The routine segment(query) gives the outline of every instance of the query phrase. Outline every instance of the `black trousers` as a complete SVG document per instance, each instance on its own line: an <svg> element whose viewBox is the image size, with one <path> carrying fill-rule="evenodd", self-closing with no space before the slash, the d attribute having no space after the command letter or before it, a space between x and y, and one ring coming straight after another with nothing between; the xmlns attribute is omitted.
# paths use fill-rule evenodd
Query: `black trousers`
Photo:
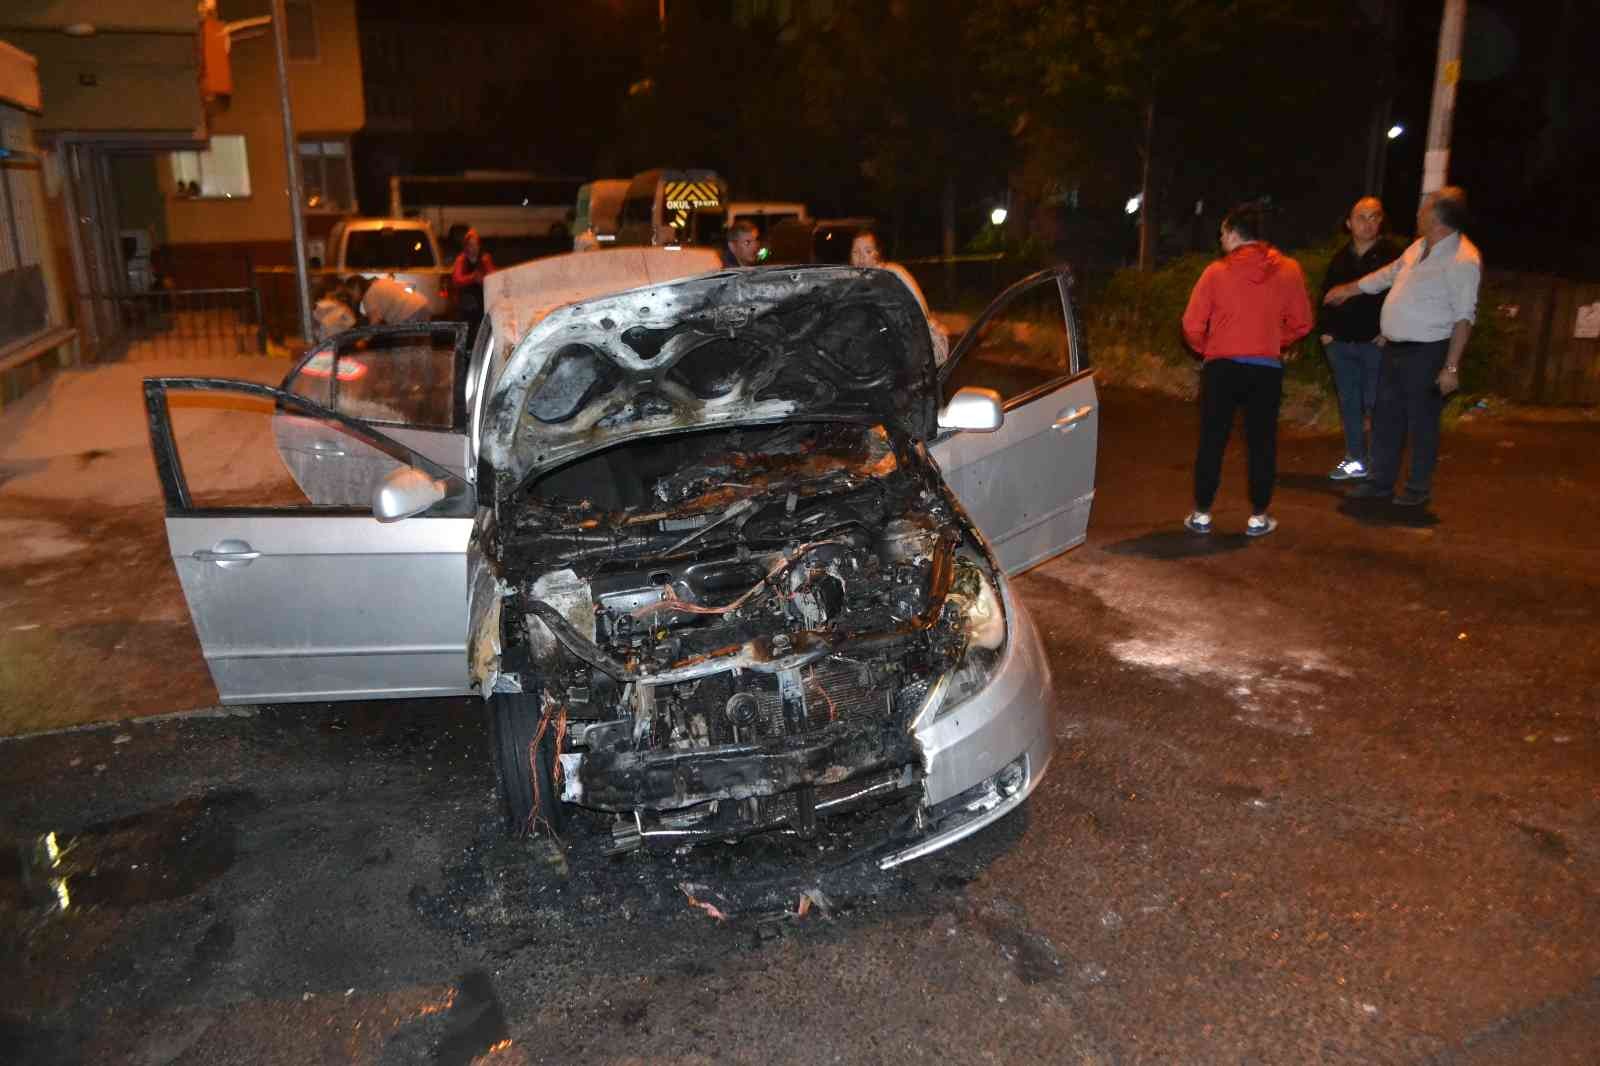
<svg viewBox="0 0 1600 1066"><path fill-rule="evenodd" d="M1436 380L1447 359L1449 340L1423 343L1390 342L1383 349L1377 401L1373 416L1373 435L1369 484L1384 490L1392 490L1398 478L1403 453L1409 440L1411 459L1406 488L1414 494L1427 496L1430 492L1440 444L1440 420L1446 399L1440 392Z"/></svg>
<svg viewBox="0 0 1600 1066"><path fill-rule="evenodd" d="M1194 487L1196 510L1210 512L1220 483L1222 461L1239 407L1244 409L1250 496L1254 514L1265 512L1272 498L1276 474L1277 425L1282 396L1283 372L1282 367L1248 364L1226 359L1210 359L1204 364L1201 377L1201 422L1199 447L1195 464Z"/></svg>

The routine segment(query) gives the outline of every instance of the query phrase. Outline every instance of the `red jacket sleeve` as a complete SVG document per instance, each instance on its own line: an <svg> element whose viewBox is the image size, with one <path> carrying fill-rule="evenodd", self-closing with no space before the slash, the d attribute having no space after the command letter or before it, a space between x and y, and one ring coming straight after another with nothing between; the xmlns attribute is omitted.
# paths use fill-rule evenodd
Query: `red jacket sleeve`
<svg viewBox="0 0 1600 1066"><path fill-rule="evenodd" d="M1214 264L1207 267L1194 287L1182 319L1182 330L1186 341L1195 352L1204 355L1213 304L1212 293Z"/></svg>
<svg viewBox="0 0 1600 1066"><path fill-rule="evenodd" d="M457 287L469 284L473 281L473 272L467 269L464 253L458 255L455 260L452 273L452 284Z"/></svg>
<svg viewBox="0 0 1600 1066"><path fill-rule="evenodd" d="M1288 265L1292 266L1292 271L1286 271L1284 301L1282 320L1283 337L1282 349L1286 349L1309 333L1314 323L1302 270L1294 260L1288 260Z"/></svg>

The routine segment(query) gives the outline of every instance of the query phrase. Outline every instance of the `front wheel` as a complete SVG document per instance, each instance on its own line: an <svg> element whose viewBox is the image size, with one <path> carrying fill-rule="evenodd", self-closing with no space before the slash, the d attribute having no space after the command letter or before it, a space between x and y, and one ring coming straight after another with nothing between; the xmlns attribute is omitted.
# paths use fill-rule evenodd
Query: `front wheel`
<svg viewBox="0 0 1600 1066"><path fill-rule="evenodd" d="M544 713L539 692L494 694L488 703L490 742L499 793L508 827L514 833L544 829L556 834L563 828L564 810L554 783L555 743L555 722L553 716L541 738L538 730Z"/></svg>

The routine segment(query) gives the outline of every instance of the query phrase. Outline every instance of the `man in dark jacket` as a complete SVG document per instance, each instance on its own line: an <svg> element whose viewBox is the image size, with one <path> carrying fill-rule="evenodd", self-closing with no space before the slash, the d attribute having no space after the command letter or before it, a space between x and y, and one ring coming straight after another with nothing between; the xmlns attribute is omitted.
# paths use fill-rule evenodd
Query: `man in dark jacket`
<svg viewBox="0 0 1600 1066"><path fill-rule="evenodd" d="M1375 408L1381 360L1379 317L1383 302L1381 295L1361 295L1336 306L1323 304L1317 324L1334 373L1345 440L1344 456L1329 475L1332 480L1358 480L1367 478L1371 464L1364 426ZM1384 219L1382 203L1374 196L1357 200L1344 223L1352 238L1332 258L1322 284L1323 295L1336 286L1358 279L1397 259L1401 249L1380 233Z"/></svg>
<svg viewBox="0 0 1600 1066"><path fill-rule="evenodd" d="M722 252L722 266L727 267L750 267L759 265L761 239L759 230L755 224L747 219L739 219L728 229L726 245Z"/></svg>
<svg viewBox="0 0 1600 1066"><path fill-rule="evenodd" d="M1278 523L1266 512L1275 487L1277 424L1282 394L1283 360L1293 354L1290 346L1311 331L1312 314L1300 265L1264 241L1262 209L1249 205L1233 209L1223 220L1220 235L1224 257L1210 264L1196 283L1181 323L1187 343L1204 358L1201 380L1201 431L1194 476L1195 509L1183 522L1190 531L1203 534L1212 532L1211 508L1219 486L1223 455L1239 408L1244 409L1252 513L1244 528L1247 535L1260 537L1273 531Z"/></svg>

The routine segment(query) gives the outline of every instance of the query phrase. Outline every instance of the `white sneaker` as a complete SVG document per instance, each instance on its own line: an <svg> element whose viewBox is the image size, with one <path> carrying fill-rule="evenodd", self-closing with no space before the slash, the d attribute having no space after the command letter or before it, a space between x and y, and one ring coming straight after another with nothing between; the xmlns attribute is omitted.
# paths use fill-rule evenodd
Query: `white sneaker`
<svg viewBox="0 0 1600 1066"><path fill-rule="evenodd" d="M1367 469L1361 461L1351 458L1347 458L1338 464L1330 474L1329 478L1336 481L1365 479L1368 475Z"/></svg>
<svg viewBox="0 0 1600 1066"><path fill-rule="evenodd" d="M1184 520L1184 526L1191 532L1199 534L1209 534L1212 530L1212 518L1210 513L1196 510L1190 513Z"/></svg>
<svg viewBox="0 0 1600 1066"><path fill-rule="evenodd" d="M1256 537L1264 536L1274 531L1278 525L1277 520L1265 513L1251 516L1247 523L1245 531L1247 536Z"/></svg>

